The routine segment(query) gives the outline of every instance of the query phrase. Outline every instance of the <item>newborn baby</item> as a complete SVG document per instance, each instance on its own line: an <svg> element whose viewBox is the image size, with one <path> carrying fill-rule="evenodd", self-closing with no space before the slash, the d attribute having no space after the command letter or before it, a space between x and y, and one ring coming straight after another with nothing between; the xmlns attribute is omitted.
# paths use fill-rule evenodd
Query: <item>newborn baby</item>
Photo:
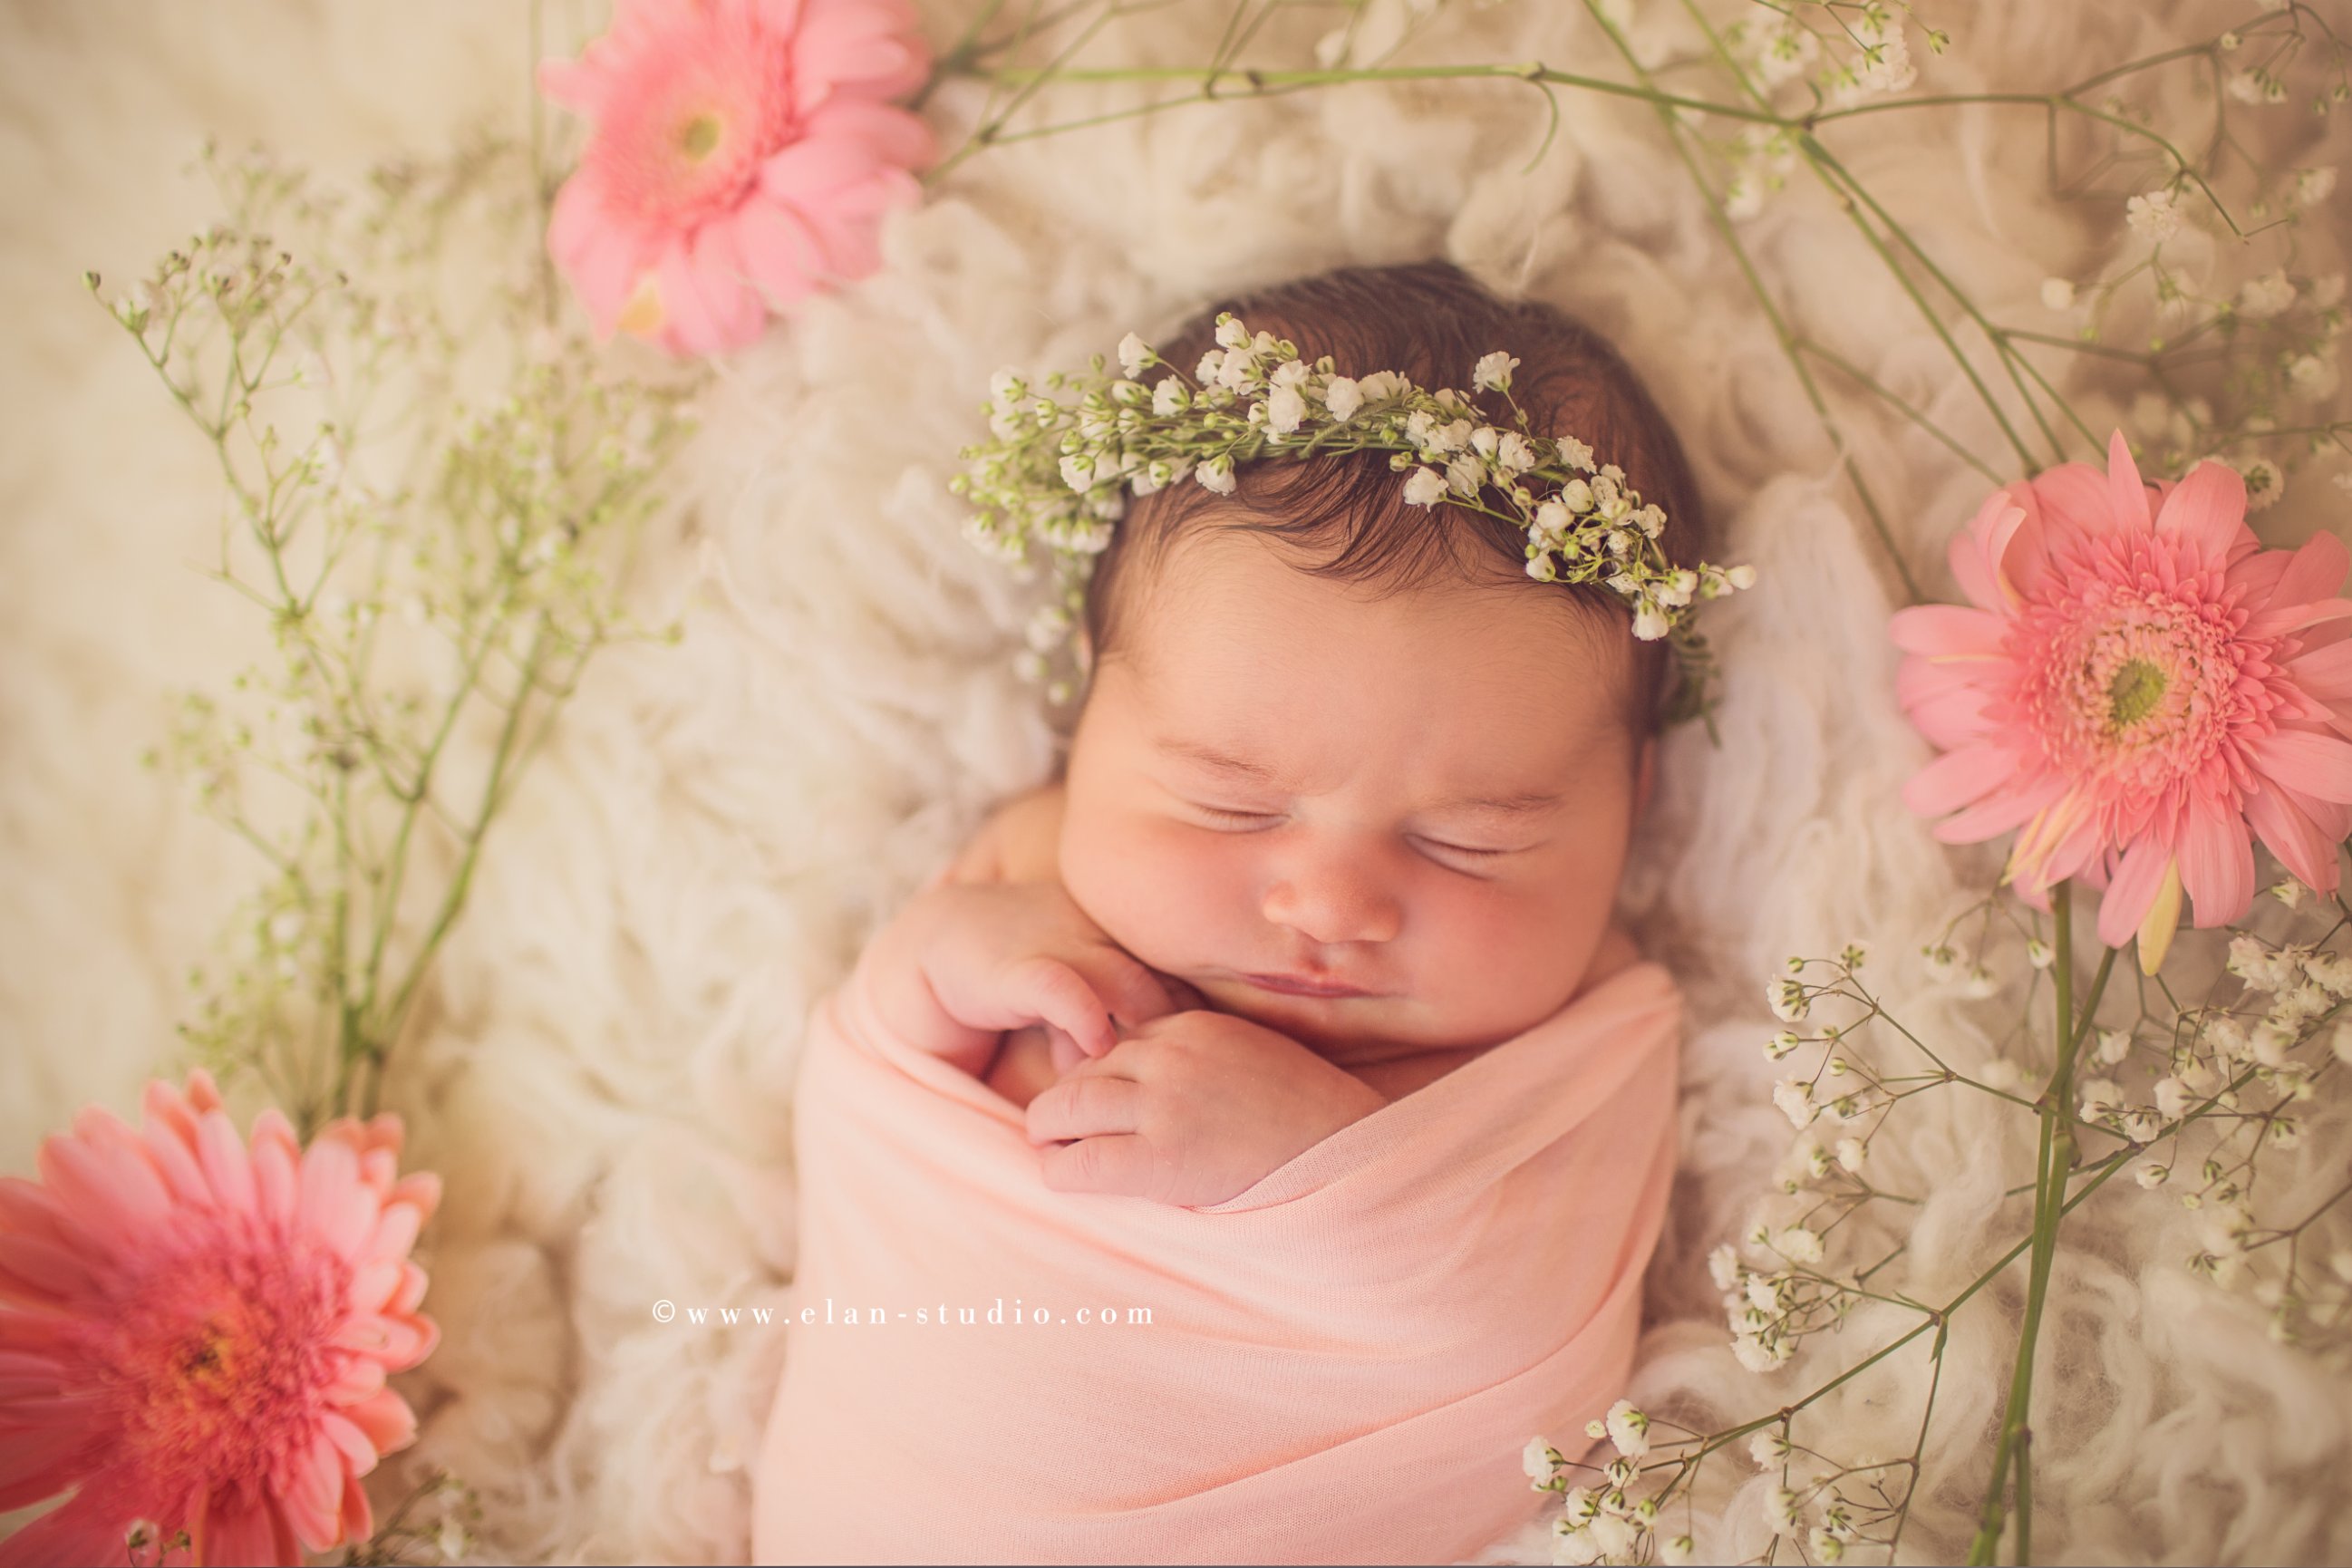
<svg viewBox="0 0 2352 1568"><path fill-rule="evenodd" d="M1087 594L1091 674L1063 779L1011 805L873 941L835 1006L840 1031L871 1040L869 1093L942 1107L935 1129L1018 1126L1034 1176L995 1163L1005 1195L939 1223L1006 1139L940 1167L929 1198L894 1212L873 1188L940 1146L927 1132L856 1180L821 1150L852 1146L855 1095L810 1060L796 1110L806 1215L801 1286L825 1289L826 1324L796 1329L761 1469L755 1548L762 1559L1345 1560L1471 1550L1530 1507L1511 1419L1583 1420L1619 1393L1672 1162L1675 991L1612 919L1630 837L1651 789L1664 645L1635 640L1612 594L1529 580L1517 528L1464 509L1402 506L1385 453L1258 462L1229 497L1187 483L1131 502ZM1234 308L1353 374L1391 367L1433 386L1499 344L1522 358L1513 392L1544 428L1578 433L1665 510L1676 560L1698 556L1698 505L1673 435L1608 346L1547 309L1501 305L1451 267L1350 269L1267 291ZM1163 1290L1178 1321L1081 1339L1076 1328L880 1340L913 1319L884 1298L880 1330L832 1325L833 1298L930 1277L892 1248L986 1257L1045 1302L1095 1300L1080 1282ZM918 1467L992 1474L910 1525L891 1522L901 1503L845 1500L877 1384L923 1380L903 1442ZM1430 1505L1411 1487L1450 1473L1454 1447L1504 1477ZM1464 1298L1502 1299L1526 1320L1433 1321ZM1187 368L1210 343L1206 316L1162 353ZM964 1414L1011 1391L998 1445ZM1274 1243L1244 1226L1287 1206L1297 1226ZM1130 1427L1157 1419L1190 1436L1129 1447ZM1107 1433L1087 1435L1118 1387L1130 1403ZM1414 1170L1412 1137L1459 1141ZM992 1368L1004 1334L1017 1334L1018 1376ZM819 1237L816 1212L834 1204L860 1213ZM1422 1524L1370 1518L1385 1505L1440 1515ZM1480 1228L1502 1212L1525 1216L1526 1234Z"/></svg>

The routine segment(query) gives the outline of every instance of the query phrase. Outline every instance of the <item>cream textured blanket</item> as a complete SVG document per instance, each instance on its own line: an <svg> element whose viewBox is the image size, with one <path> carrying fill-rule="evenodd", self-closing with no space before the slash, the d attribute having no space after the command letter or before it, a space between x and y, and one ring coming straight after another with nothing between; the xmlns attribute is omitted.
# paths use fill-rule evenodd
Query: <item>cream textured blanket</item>
<svg viewBox="0 0 2352 1568"><path fill-rule="evenodd" d="M1020 1110L983 1083L888 1034L858 977L823 1002L808 1033L794 1126L802 1179L802 1262L785 1312L794 1336L755 1479L754 1555L761 1562L1429 1562L1464 1556L1536 1511L1513 1451L1538 1432L1573 1454L1581 1427L1622 1392L1639 1326L1642 1275L1657 1237L1672 1176L1679 994L1663 967L1643 962L1612 975L1547 1021L1322 1141L1227 1202L1197 1209L1045 1187Z"/></svg>

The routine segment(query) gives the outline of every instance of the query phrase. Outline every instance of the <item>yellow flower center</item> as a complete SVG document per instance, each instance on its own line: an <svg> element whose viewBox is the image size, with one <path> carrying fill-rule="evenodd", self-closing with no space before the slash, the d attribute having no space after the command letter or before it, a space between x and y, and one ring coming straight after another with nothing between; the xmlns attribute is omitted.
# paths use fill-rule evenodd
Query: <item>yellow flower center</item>
<svg viewBox="0 0 2352 1568"><path fill-rule="evenodd" d="M689 120L680 134L680 145L688 159L698 163L707 160L719 142L722 127L720 121L715 115L705 113Z"/></svg>
<svg viewBox="0 0 2352 1568"><path fill-rule="evenodd" d="M2133 658L2125 663L2116 673L2107 689L2111 728L2119 731L2136 724L2157 708L2169 684L2164 672L2147 660Z"/></svg>

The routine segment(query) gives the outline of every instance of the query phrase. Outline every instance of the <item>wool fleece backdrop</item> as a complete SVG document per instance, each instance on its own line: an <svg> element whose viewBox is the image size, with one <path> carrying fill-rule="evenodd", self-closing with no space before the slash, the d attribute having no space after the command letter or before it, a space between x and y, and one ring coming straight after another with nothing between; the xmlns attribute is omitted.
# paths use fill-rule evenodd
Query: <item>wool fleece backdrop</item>
<svg viewBox="0 0 2352 1568"><path fill-rule="evenodd" d="M402 1560L745 1562L763 1432L797 1341L799 1214L793 1100L813 1009L1002 803L1055 776L1074 710L1060 635L1084 564L1035 534L1025 575L968 542L963 447L1029 439L999 491L1103 521L1150 483L1088 424L1005 392L1095 366L1106 408L1171 374L1132 357L1219 300L1343 265L1449 261L1498 296L1555 306L1615 344L1681 440L1726 573L1651 581L1639 622L1702 605L1713 707L1668 731L1619 900L1626 929L1681 986L1677 1160L1626 1394L1586 1428L1507 1433L1490 1460L1528 1510L1477 1561L2352 1562L2352 1029L2338 863L2352 806L2344 277L2348 16L2332 5L2219 0L1705 0L771 4L19 0L0 12L0 1562L192 1550L202 1562L289 1561L363 1542ZM163 327L350 281L295 253L305 225L340 222L448 309L335 319L392 358L373 416L458 455L427 472L289 437L275 481L227 493L213 440L280 392L337 410L342 368L296 351L178 405ZM428 746L311 730L317 778L441 781L368 796L409 835L299 837L338 784L224 830L229 763L185 737L377 699L313 671L282 689L245 675L361 645L379 625L398 679L476 681L472 706ZM1403 419L1389 446L1419 501L1488 495L1541 568L1609 576L1649 546L1599 471L1519 467L1566 510L1512 513L1509 437ZM281 577L218 581L223 561L318 563L271 531L302 485L358 500L312 524L391 577L507 588L309 598ZM1360 391L1244 338L1219 394L1266 439L1349 416ZM471 350L509 341L548 374L488 395ZM463 549L374 525L391 516L482 519ZM893 1468L912 1510L941 1462L912 1430ZM388 862L412 879L372 945L358 921ZM266 1363L283 1406L236 1401ZM258 1060L264 1031L320 1054ZM789 1446L826 1449L821 1405Z"/></svg>

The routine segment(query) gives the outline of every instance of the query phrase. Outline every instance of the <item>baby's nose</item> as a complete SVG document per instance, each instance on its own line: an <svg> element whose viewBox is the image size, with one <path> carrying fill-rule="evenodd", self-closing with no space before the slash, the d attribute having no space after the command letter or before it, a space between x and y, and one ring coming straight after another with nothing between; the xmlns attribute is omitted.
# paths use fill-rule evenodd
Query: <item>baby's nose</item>
<svg viewBox="0 0 2352 1568"><path fill-rule="evenodd" d="M1262 913L1271 922L1289 927L1319 943L1391 941L1402 925L1402 905L1370 868L1353 857L1338 853L1295 864L1268 886L1262 903Z"/></svg>

